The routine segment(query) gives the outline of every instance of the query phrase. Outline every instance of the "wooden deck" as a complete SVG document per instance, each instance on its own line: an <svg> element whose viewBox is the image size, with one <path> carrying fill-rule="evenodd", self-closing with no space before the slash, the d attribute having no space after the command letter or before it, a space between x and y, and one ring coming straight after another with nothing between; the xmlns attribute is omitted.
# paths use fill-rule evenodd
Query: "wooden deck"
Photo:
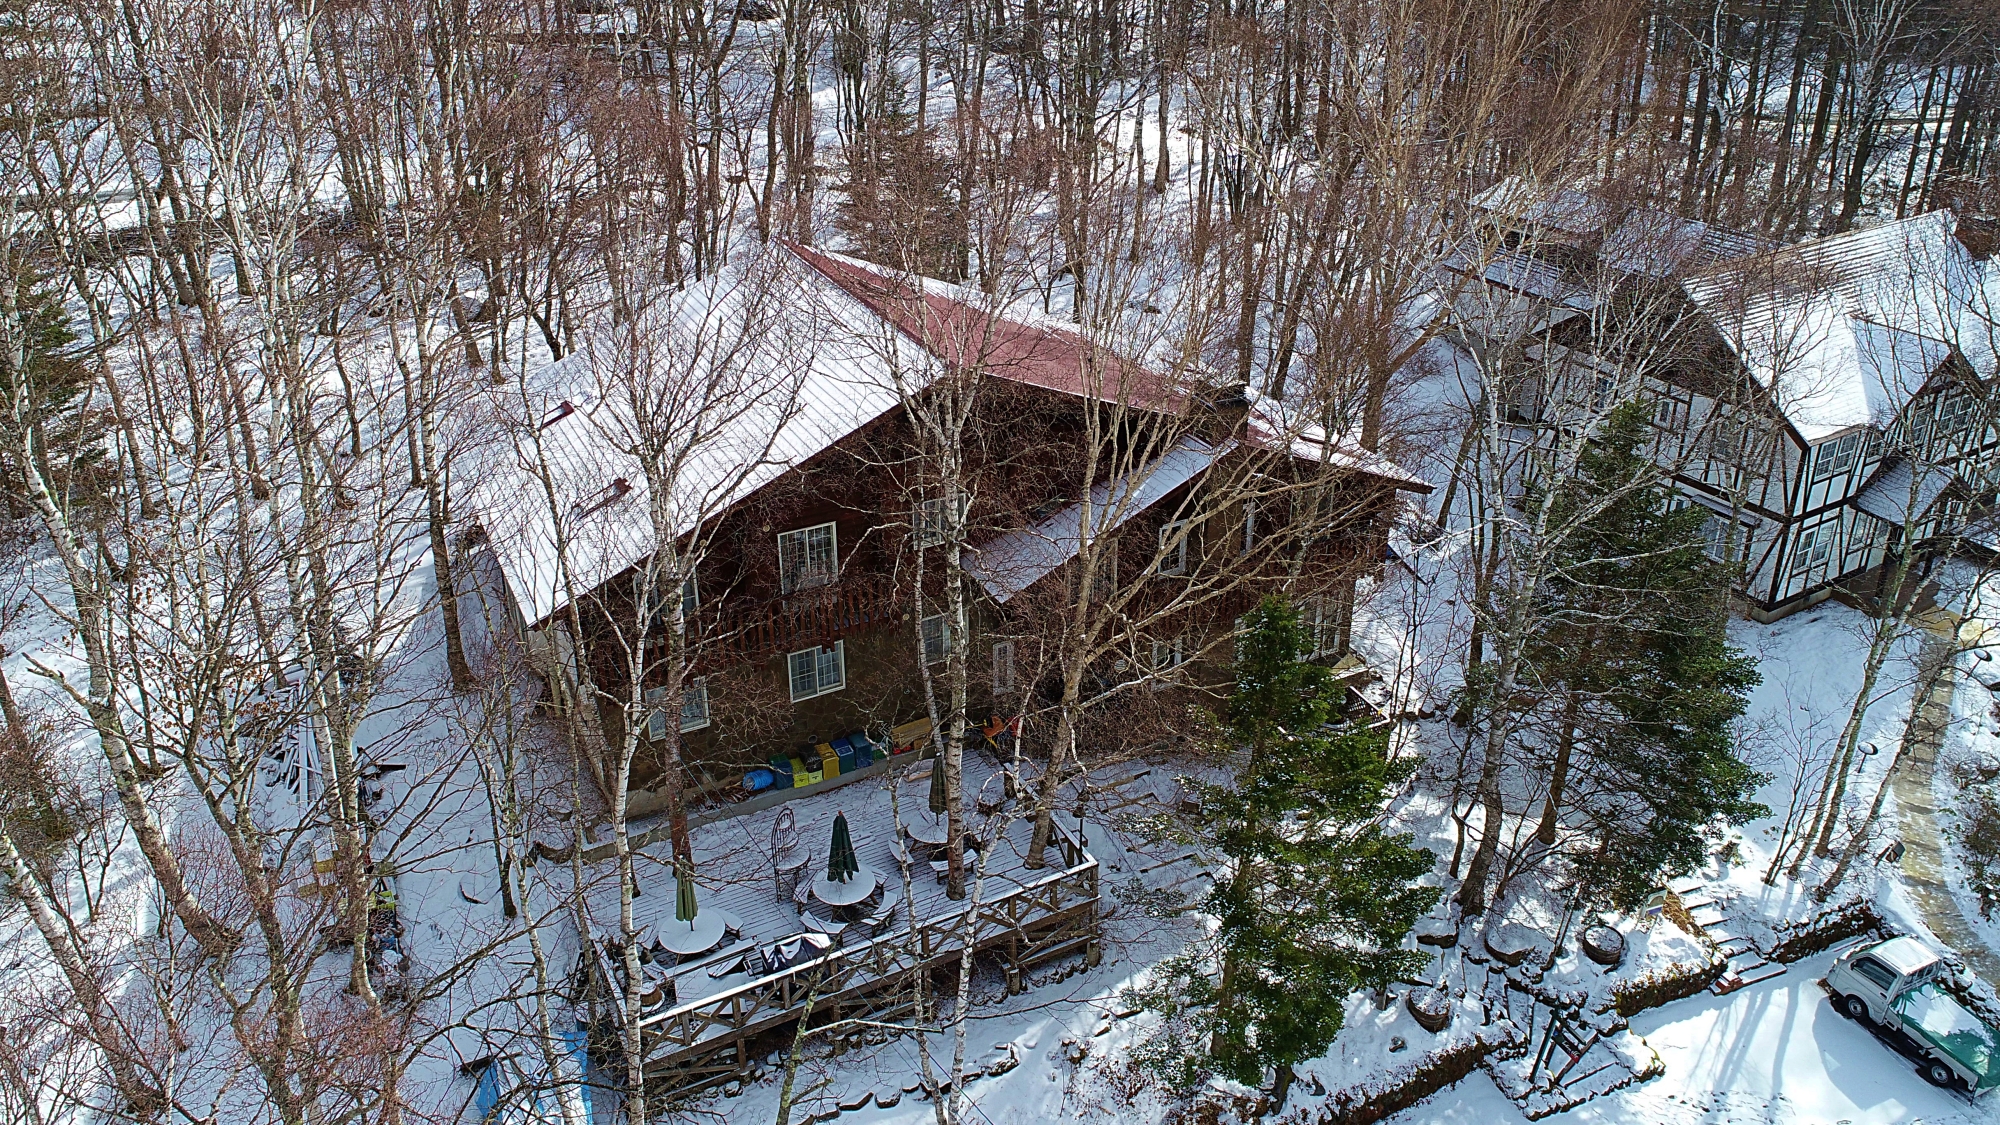
<svg viewBox="0 0 2000 1125"><path fill-rule="evenodd" d="M784 807L795 813L801 844L811 857L805 879L824 869L834 816L846 813L858 858L902 894L904 876L896 855L899 829L890 801L891 775L695 828L693 840L701 908L726 911L740 921L741 937L675 969L675 1000L646 1019L648 1067L670 1089L691 1089L730 1077L754 1057L753 1041L797 1021L811 994L815 1018L859 1010L890 1016L907 1004L911 974L955 962L968 930L967 906L978 903L969 927L972 947L1001 958L1012 990L1019 990L1021 972L1037 963L1070 954L1097 955L1098 863L1072 830L1060 823L1042 869L1029 869L1024 861L1033 825L1027 820L969 813L965 823L977 839L993 835L976 895L953 901L926 862L910 866L908 898L885 931L874 937L852 937L815 961L752 977L740 970L713 977L710 970L732 964L745 953L809 930L789 898L779 901L772 869L772 827ZM638 868L642 894L634 912L640 920L673 925L674 891L667 844L663 840L640 850ZM617 931L615 876L610 863L598 863L592 873L602 877L591 898L598 936ZM979 755L966 755L967 796L999 795L998 764ZM927 783L900 781L898 798L905 820L927 818ZM979 871L968 854L968 891ZM898 779L910 767L896 763Z"/></svg>

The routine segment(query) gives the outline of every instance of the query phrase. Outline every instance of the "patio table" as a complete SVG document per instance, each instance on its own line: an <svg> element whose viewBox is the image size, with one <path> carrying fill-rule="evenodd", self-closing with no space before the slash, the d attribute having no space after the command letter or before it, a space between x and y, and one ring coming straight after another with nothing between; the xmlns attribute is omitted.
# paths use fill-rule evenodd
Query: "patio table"
<svg viewBox="0 0 2000 1125"><path fill-rule="evenodd" d="M860 904L874 894L881 882L879 874L870 867L864 865L844 882L837 882L828 878L824 872L814 878L812 885L812 896L827 906L838 908Z"/></svg>

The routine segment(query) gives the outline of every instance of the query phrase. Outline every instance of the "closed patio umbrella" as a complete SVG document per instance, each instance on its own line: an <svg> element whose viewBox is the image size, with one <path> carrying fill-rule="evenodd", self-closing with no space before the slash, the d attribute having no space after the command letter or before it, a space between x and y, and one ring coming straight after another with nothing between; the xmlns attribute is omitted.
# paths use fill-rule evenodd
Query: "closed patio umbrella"
<svg viewBox="0 0 2000 1125"><path fill-rule="evenodd" d="M834 822L826 876L832 881L844 883L859 871L859 864L852 842L848 823L843 812L838 812Z"/></svg>
<svg viewBox="0 0 2000 1125"><path fill-rule="evenodd" d="M677 921L687 922L692 930L694 921L698 915L698 904L691 871L687 862L683 861L676 866L676 898L675 917Z"/></svg>
<svg viewBox="0 0 2000 1125"><path fill-rule="evenodd" d="M944 815L948 807L944 776L944 764L942 755L933 760L929 781L928 804L931 813L938 816Z"/></svg>

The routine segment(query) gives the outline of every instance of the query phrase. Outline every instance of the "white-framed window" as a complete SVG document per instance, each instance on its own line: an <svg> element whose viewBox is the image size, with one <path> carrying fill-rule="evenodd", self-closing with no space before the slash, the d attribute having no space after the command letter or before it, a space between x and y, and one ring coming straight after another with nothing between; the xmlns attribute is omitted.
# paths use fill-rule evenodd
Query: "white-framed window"
<svg viewBox="0 0 2000 1125"><path fill-rule="evenodd" d="M1254 550L1259 540L1258 517L1258 501L1255 497L1245 498L1244 507L1242 553L1247 554Z"/></svg>
<svg viewBox="0 0 2000 1125"><path fill-rule="evenodd" d="M1969 428L1974 411L1975 401L1973 397L1957 389L1948 389L1939 392L1937 410L1937 428L1941 435L1954 436Z"/></svg>
<svg viewBox="0 0 2000 1125"><path fill-rule="evenodd" d="M1188 557L1188 541L1193 533L1187 520L1171 521L1159 530L1159 559L1157 567L1158 573L1165 575L1177 575L1186 573Z"/></svg>
<svg viewBox="0 0 2000 1125"><path fill-rule="evenodd" d="M923 661L927 664L939 662L945 658L950 642L950 630L946 614L937 614L922 618L920 622L920 635Z"/></svg>
<svg viewBox="0 0 2000 1125"><path fill-rule="evenodd" d="M845 685L844 642L837 641L832 647L815 647L788 653L788 674L791 700L796 702L842 689Z"/></svg>
<svg viewBox="0 0 2000 1125"><path fill-rule="evenodd" d="M1186 662L1187 654L1185 642L1182 637L1177 636L1166 640L1155 640L1152 644L1152 669L1156 677L1165 677ZM1156 679L1152 685L1156 691L1169 685L1164 679Z"/></svg>
<svg viewBox="0 0 2000 1125"><path fill-rule="evenodd" d="M681 709L678 730L683 733L701 729L710 725L709 697L705 677L691 677L683 682ZM664 739L667 733L667 709L665 705L666 688L650 688L645 692L647 732L648 737L656 741Z"/></svg>
<svg viewBox="0 0 2000 1125"><path fill-rule="evenodd" d="M919 501L913 513L912 526L916 546L926 548L941 545L948 540L950 529L948 522L949 512L945 499L941 497ZM962 492L958 496L959 505L958 518L961 525L969 511L969 496Z"/></svg>
<svg viewBox="0 0 2000 1125"><path fill-rule="evenodd" d="M778 543L781 593L789 593L829 583L835 580L838 570L837 538L835 524L830 522L814 526L780 533Z"/></svg>
<svg viewBox="0 0 2000 1125"><path fill-rule="evenodd" d="M679 728L684 733L709 727L711 720L709 697L705 677L694 677L684 682Z"/></svg>
<svg viewBox="0 0 2000 1125"><path fill-rule="evenodd" d="M1339 650L1341 626L1340 604L1337 599L1327 596L1313 596L1302 599L1299 606L1301 622L1305 627L1311 642L1310 657L1316 657L1329 655Z"/></svg>
<svg viewBox="0 0 2000 1125"><path fill-rule="evenodd" d="M1118 566L1119 544L1115 537L1107 537L1098 541L1100 549L1098 554L1095 574L1087 594L1093 602L1102 602L1112 598L1118 587ZM1070 581L1072 590L1080 590L1081 559L1072 564Z"/></svg>
<svg viewBox="0 0 2000 1125"><path fill-rule="evenodd" d="M1718 514L1710 514L1702 527L1702 536L1704 543L1704 552L1709 558L1720 561L1725 559L1730 545L1728 530L1731 521L1726 517Z"/></svg>
<svg viewBox="0 0 2000 1125"><path fill-rule="evenodd" d="M1862 447L1863 435L1858 431L1817 446L1811 479L1815 481L1828 479L1848 472L1854 465Z"/></svg>
<svg viewBox="0 0 2000 1125"><path fill-rule="evenodd" d="M1013 640L998 641L993 645L992 656L992 676L993 690L997 695L1012 692L1015 688L1015 650Z"/></svg>
<svg viewBox="0 0 2000 1125"><path fill-rule="evenodd" d="M684 633L688 622L694 617L699 607L698 585L695 576L691 573L682 581L679 600L680 618L678 628ZM663 631L667 627L670 616L670 604L665 596L661 596L656 599L656 628Z"/></svg>
<svg viewBox="0 0 2000 1125"><path fill-rule="evenodd" d="M1794 555L1792 568L1793 574L1802 573L1814 567L1824 564L1830 556L1835 542L1839 535L1838 522L1830 521L1821 524L1801 534Z"/></svg>

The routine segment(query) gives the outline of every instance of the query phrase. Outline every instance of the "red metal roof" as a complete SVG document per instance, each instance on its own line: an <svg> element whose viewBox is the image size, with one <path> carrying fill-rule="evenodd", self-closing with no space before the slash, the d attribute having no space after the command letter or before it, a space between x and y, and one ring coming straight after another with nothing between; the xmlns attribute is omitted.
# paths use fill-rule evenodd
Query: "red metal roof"
<svg viewBox="0 0 2000 1125"><path fill-rule="evenodd" d="M796 255L938 359L958 371L983 369L996 377L1083 397L1164 412L1178 412L1188 397L1165 376L1149 370L1067 329L1027 324L918 287L912 283L797 244L789 247Z"/></svg>

